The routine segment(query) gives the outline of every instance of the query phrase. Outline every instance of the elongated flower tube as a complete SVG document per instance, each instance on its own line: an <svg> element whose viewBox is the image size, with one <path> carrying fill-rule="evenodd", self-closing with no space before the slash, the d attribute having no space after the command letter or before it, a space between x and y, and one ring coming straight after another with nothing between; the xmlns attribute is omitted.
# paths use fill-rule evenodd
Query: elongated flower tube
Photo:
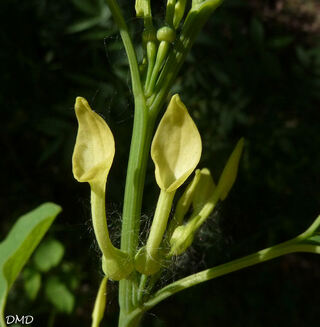
<svg viewBox="0 0 320 327"><path fill-rule="evenodd" d="M201 138L196 126L178 95L174 95L171 100L165 113L159 124L152 143L151 150L151 156L155 165L155 174L156 180L161 190L150 232L146 246L140 249L135 259L135 266L138 271L144 274L149 275L156 273L160 268L160 263L159 248L165 232L175 192L184 182L194 170L200 159L202 147Z"/></svg>
<svg viewBox="0 0 320 327"><path fill-rule="evenodd" d="M196 191L198 183L199 183L201 175L201 172L198 168L195 172L195 176L186 189L178 201L175 210L173 217L169 225L166 235L167 239L170 239L175 229L182 224L183 220L191 205L195 191Z"/></svg>
<svg viewBox="0 0 320 327"><path fill-rule="evenodd" d="M91 190L91 198L92 220L95 234L98 244L103 255L104 262L103 269L105 273L110 279L119 280L124 278L130 274L133 269L133 265L129 255L114 247L111 242L109 236L106 217L105 204L106 180L114 158L115 148L113 135L105 121L96 113L91 109L88 103L84 98L78 97L75 104L75 111L79 126L72 161L74 178L80 182L89 182Z"/></svg>

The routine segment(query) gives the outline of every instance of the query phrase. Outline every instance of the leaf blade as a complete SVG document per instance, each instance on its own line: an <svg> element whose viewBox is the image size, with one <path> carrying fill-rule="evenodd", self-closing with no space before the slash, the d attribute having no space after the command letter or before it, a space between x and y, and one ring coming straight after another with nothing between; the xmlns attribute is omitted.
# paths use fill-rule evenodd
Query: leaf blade
<svg viewBox="0 0 320 327"><path fill-rule="evenodd" d="M0 244L0 321L5 327L4 320L4 309L8 293L18 275L36 247L58 214L61 210L61 207L53 203L44 203L35 209L20 217L14 225L5 239Z"/></svg>

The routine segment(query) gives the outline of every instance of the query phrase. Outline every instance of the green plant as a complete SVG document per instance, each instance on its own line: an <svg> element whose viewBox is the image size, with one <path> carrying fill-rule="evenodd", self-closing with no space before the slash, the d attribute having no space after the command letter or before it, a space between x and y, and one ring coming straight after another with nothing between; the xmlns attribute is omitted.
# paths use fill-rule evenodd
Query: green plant
<svg viewBox="0 0 320 327"><path fill-rule="evenodd" d="M98 243L103 255L102 268L106 276L102 281L98 294L93 315L93 325L98 326L103 316L105 303L106 277L115 280L119 280L119 299L120 309L119 326L137 326L144 312L165 298L181 290L207 280L287 253L300 251L319 253L320 249L317 234L320 218L303 234L292 240L258 252L254 254L185 278L154 292L153 288L163 271L170 263L172 256L180 255L191 245L195 233L213 210L217 202L225 199L235 181L244 141L241 139L232 153L216 186L208 169L197 170L193 179L177 203L171 222L167 226L175 192L188 178L199 162L202 145L197 129L178 95L173 96L152 140L154 124L175 78L201 27L221 1L193 1L190 7L186 7L186 1L167 1L164 25L156 30L152 17L150 1L136 1L136 15L144 20L144 30L142 36L144 56L139 67L135 50L131 40L127 26L116 1L106 1L119 28L129 62L135 107L134 125L127 174L123 213L123 221L121 235L121 250L115 248L110 241L107 229L105 213L105 184L114 156L114 141L110 130L101 117L94 113L84 98L78 98L75 105L79 128L73 159L73 169L75 177L81 182L89 182L91 189L91 199L93 223ZM160 189L160 193L152 224L145 245L139 248L139 231L142 199L146 166L151 142L151 156L155 165L155 178ZM186 8L189 9L182 24Z"/></svg>
<svg viewBox="0 0 320 327"><path fill-rule="evenodd" d="M115 150L113 136L108 126L100 116L93 112L85 99L77 98L75 109L79 124L78 136L73 158L73 170L76 180L90 183L93 225L96 237L102 253L102 269L105 274L100 286L93 313L93 326L98 326L103 316L106 300L106 290L107 278L120 281L119 295L120 311L119 326L134 326L138 325L144 313L165 298L183 289L236 270L285 254L298 251L319 253L319 240L318 229L320 218L304 233L290 241L282 243L240 259L204 271L175 282L159 290L153 289L163 269L171 264L171 258L184 252L192 243L195 233L213 210L217 202L225 199L235 181L237 169L244 144L243 138L239 141L228 161L216 186L208 169L196 170L194 177L177 203L171 221L167 227L175 192L193 172L199 161L202 148L200 136L186 108L177 95L173 96L153 138L154 125L174 81L185 58L202 26L221 1L216 0L194 1L190 5L185 1L167 1L165 24L156 31L151 14L150 1L136 1L137 16L143 18L145 29L142 36L144 52L144 57L139 67L137 56L131 40L127 26L116 1L107 1L119 28L129 60L135 107L135 117L127 176L123 214L121 249L115 248L109 239L105 208L106 181L112 163ZM155 164L155 177L161 191L146 246L139 247L141 207L144 185L145 173L151 143L151 156ZM81 30L81 26L74 26L69 32ZM92 24L100 23L103 18L99 16ZM253 23L253 29L258 29L257 24Z"/></svg>

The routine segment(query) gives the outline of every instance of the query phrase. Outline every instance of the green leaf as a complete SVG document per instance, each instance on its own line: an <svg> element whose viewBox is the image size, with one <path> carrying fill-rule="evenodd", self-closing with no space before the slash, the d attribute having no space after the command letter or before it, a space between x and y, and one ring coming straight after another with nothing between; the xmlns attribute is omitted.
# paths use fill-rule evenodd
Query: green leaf
<svg viewBox="0 0 320 327"><path fill-rule="evenodd" d="M74 307L74 304L75 300L73 295L66 286L66 285L61 282L57 277L51 277L47 282L45 288L45 293L50 302L55 306L58 311L66 313L71 313Z"/></svg>
<svg viewBox="0 0 320 327"><path fill-rule="evenodd" d="M45 272L58 265L62 258L64 254L64 247L61 242L60 242L56 240L52 239L42 243L36 251L33 258L36 266L40 271Z"/></svg>
<svg viewBox="0 0 320 327"><path fill-rule="evenodd" d="M4 241L0 245L0 323L5 326L4 319L4 309L8 293L18 275L36 247L39 243L59 212L61 211L61 207L53 203L45 203L32 211L21 217L18 220L12 228Z"/></svg>
<svg viewBox="0 0 320 327"><path fill-rule="evenodd" d="M56 240L52 239L42 243L37 250L34 255L33 259L36 266L39 270L45 272L58 265L62 258L64 254L64 247L62 243Z"/></svg>
<svg viewBox="0 0 320 327"><path fill-rule="evenodd" d="M24 283L24 288L26 293L31 300L35 299L40 289L41 285L41 274L38 272L31 269L25 269L23 273Z"/></svg>

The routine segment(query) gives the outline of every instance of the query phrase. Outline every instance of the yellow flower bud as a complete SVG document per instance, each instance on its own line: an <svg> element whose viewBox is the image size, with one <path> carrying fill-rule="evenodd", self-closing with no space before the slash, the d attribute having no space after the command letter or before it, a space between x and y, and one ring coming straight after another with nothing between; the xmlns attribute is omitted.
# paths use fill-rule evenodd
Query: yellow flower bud
<svg viewBox="0 0 320 327"><path fill-rule="evenodd" d="M215 188L216 187L210 172L208 168L203 168L200 172L200 178L198 183L196 186L192 200L193 214L193 215L197 215L212 196L213 193Z"/></svg>
<svg viewBox="0 0 320 327"><path fill-rule="evenodd" d="M178 0L175 5L174 15L173 20L173 25L176 30L179 26L181 19L182 19L185 12L186 2L188 1L184 0Z"/></svg>
<svg viewBox="0 0 320 327"><path fill-rule="evenodd" d="M105 182L113 161L115 150L114 138L111 131L103 118L93 111L86 100L81 97L77 97L75 105L75 110L79 126L72 161L74 178L80 182L88 182L90 183L101 179Z"/></svg>
<svg viewBox="0 0 320 327"><path fill-rule="evenodd" d="M139 17L147 17L151 15L150 2L150 0L136 0L135 4L136 16Z"/></svg>
<svg viewBox="0 0 320 327"><path fill-rule="evenodd" d="M175 30L167 26L165 26L161 28L157 31L157 37L158 41L165 41L171 43L175 40L176 36Z"/></svg>
<svg viewBox="0 0 320 327"><path fill-rule="evenodd" d="M196 167L200 159L202 148L201 137L195 124L188 113L187 109L176 93L172 98L166 111L160 122L154 137L151 148L151 156L155 165L155 175L157 183L161 189L167 192L172 192L182 185Z"/></svg>
<svg viewBox="0 0 320 327"><path fill-rule="evenodd" d="M220 199L223 201L227 196L233 185L236 179L238 170L239 163L241 156L244 144L244 138L241 138L238 142L235 148L229 158L220 177L217 188L217 192L218 190L220 194Z"/></svg>
<svg viewBox="0 0 320 327"><path fill-rule="evenodd" d="M174 231L170 240L171 250L170 248L169 256L175 255L179 255L186 251L189 248L193 241L195 232L197 228L196 227L196 221L194 220L185 225L178 226Z"/></svg>

